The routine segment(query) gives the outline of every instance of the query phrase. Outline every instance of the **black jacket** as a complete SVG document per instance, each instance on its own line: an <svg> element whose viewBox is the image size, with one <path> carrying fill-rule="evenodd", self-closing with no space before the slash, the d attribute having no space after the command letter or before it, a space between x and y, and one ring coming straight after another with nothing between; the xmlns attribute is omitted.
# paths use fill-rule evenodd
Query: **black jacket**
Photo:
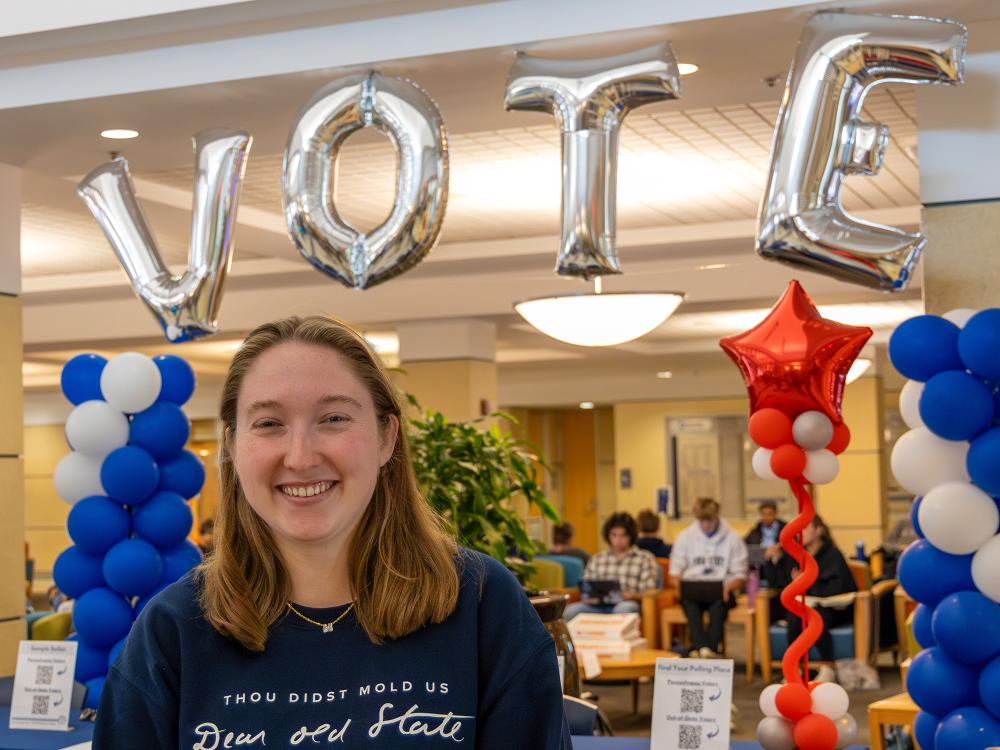
<svg viewBox="0 0 1000 750"><path fill-rule="evenodd" d="M762 544L763 537L762 526L763 526L762 522L758 522L747 534L744 539L745 543L749 545L758 545ZM777 518L775 522L778 526L778 535L787 523Z"/></svg>
<svg viewBox="0 0 1000 750"><path fill-rule="evenodd" d="M808 596L825 597L856 591L857 587L853 576L845 558L838 548L829 540L824 540L821 546L814 555L819 570L817 580L807 591ZM786 552L778 562L776 566L780 571L782 580L779 587L782 587L791 581L791 573L796 566L795 562Z"/></svg>
<svg viewBox="0 0 1000 750"><path fill-rule="evenodd" d="M659 558L670 558L672 546L664 542L662 538L658 537L639 537L636 544L641 549L649 552Z"/></svg>

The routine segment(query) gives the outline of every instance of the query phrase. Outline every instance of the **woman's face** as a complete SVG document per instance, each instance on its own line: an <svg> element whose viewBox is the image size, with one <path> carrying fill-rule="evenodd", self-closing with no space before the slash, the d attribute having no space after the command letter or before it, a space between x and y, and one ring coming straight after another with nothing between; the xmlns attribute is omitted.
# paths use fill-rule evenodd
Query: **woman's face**
<svg viewBox="0 0 1000 750"><path fill-rule="evenodd" d="M347 359L329 347L289 341L275 346L258 356L245 375L238 398L233 454L236 471L248 503L269 527L279 544L315 544L350 539L373 495L379 471L392 455L399 421L390 414L390 424L381 429L372 398Z"/></svg>
<svg viewBox="0 0 1000 750"><path fill-rule="evenodd" d="M814 524L810 523L802 530L802 542L803 546L808 546L813 544L819 537L819 533L817 528Z"/></svg>

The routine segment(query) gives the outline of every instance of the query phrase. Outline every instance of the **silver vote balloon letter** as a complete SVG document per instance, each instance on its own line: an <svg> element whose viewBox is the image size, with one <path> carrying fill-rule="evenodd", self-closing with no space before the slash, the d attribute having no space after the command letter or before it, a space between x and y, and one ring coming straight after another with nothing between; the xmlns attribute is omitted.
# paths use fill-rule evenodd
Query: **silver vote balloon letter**
<svg viewBox="0 0 1000 750"><path fill-rule="evenodd" d="M431 98L412 82L375 73L340 78L322 89L307 103L290 132L283 163L283 195L285 216L291 239L302 255L315 267L351 288L365 289L392 278L418 264L434 245L442 227L448 192L448 158L446 133L441 115ZM372 125L389 136L397 148L397 183L394 205L387 220L368 234L361 233L341 218L334 204L337 157L344 140L352 133Z"/></svg>
<svg viewBox="0 0 1000 750"><path fill-rule="evenodd" d="M174 276L163 261L148 223L138 202L125 158L118 157L92 171L78 184L77 191L93 214L126 272L135 292L158 320L168 341L178 343L215 334L225 279L231 267L239 193L252 140L247 132L228 129L212 129L197 133L193 140L196 156L191 234L188 268L181 276Z"/></svg>
<svg viewBox="0 0 1000 750"><path fill-rule="evenodd" d="M777 121L771 153L770 175L758 215L757 246L759 255L863 285L890 291L905 289L926 240L923 235L863 221L844 213L839 194L845 177L852 174L876 175L888 140L888 126L859 119L864 98L872 86L885 83L961 83L967 30L958 22L924 18L821 12L812 17L804 29L789 75Z"/></svg>
<svg viewBox="0 0 1000 750"><path fill-rule="evenodd" d="M619 131L624 118L631 110L644 104L679 98L681 90L680 78L672 48L666 43L616 57L590 60L558 60L519 55L509 74L505 102L506 109L545 112L558 117L562 133L562 217L561 244L556 269L558 274L585 278L621 272L615 245L615 199Z"/></svg>

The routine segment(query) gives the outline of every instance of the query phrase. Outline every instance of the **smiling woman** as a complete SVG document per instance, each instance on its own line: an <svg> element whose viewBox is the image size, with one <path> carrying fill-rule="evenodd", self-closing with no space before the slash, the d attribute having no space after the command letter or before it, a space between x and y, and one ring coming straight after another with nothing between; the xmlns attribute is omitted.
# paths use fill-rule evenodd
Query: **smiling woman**
<svg viewBox="0 0 1000 750"><path fill-rule="evenodd" d="M457 547L417 488L402 422L401 404L382 365L359 335L342 323L316 317L286 319L261 326L249 335L230 365L220 406L220 498L213 553L199 569L146 605L107 681L98 715L94 749L187 748L201 750L235 740L252 746L298 744L304 737L375 749L397 747L405 734L407 747L444 747L463 740L473 747L569 748L553 643L513 576L493 559Z"/></svg>

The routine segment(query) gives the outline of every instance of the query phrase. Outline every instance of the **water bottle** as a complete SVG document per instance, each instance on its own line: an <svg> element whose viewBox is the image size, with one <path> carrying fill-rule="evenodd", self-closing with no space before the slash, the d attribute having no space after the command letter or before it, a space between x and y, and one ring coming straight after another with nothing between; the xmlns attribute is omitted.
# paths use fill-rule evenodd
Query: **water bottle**
<svg viewBox="0 0 1000 750"><path fill-rule="evenodd" d="M752 568L749 572L746 589L749 609L753 609L755 606L755 602L760 586L760 571L756 568Z"/></svg>
<svg viewBox="0 0 1000 750"><path fill-rule="evenodd" d="M856 553L855 557L858 561L863 562L867 560L865 552L865 544L863 540L858 540L855 544L856 549Z"/></svg>

